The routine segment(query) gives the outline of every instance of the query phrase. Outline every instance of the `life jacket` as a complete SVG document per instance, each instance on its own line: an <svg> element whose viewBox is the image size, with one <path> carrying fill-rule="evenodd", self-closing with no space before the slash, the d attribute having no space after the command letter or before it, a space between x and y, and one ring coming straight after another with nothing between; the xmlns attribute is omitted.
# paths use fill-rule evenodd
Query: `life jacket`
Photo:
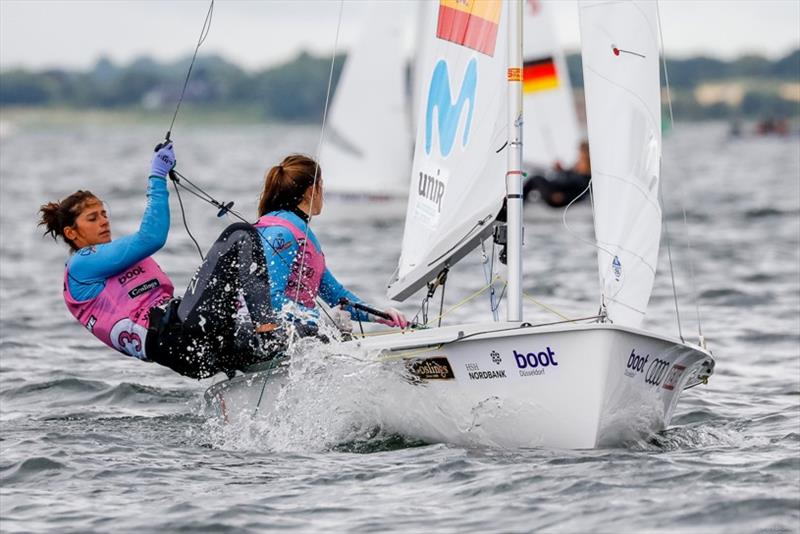
<svg viewBox="0 0 800 534"><path fill-rule="evenodd" d="M280 226L290 231L298 245L298 252L295 256L290 267L290 272L285 293L286 297L308 308L314 308L316 298L319 292L321 281L326 267L324 256L311 239L307 239L306 234L290 222L280 217L268 215L263 215L255 224L255 228L263 228L273 226Z"/></svg>
<svg viewBox="0 0 800 534"><path fill-rule="evenodd" d="M148 257L116 275L107 278L103 290L94 298L84 301L78 301L73 298L69 290L69 267L65 269L63 294L67 307L74 317L96 337L110 347L124 354L146 361L145 341L149 324L149 313L151 309L170 300L174 292L173 284L153 259Z"/></svg>

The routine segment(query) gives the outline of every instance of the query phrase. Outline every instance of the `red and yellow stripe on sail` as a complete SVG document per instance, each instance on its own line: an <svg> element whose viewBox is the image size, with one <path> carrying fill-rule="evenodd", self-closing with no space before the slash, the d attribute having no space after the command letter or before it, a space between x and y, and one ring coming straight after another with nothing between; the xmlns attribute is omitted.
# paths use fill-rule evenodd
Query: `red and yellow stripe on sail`
<svg viewBox="0 0 800 534"><path fill-rule="evenodd" d="M552 57L548 57L538 59L525 61L523 65L523 93L532 93L540 91L554 89L559 86L559 80L558 75L554 61Z"/></svg>
<svg viewBox="0 0 800 534"><path fill-rule="evenodd" d="M437 28L437 37L469 48L492 57L495 50L502 4L501 0L440 0Z"/></svg>

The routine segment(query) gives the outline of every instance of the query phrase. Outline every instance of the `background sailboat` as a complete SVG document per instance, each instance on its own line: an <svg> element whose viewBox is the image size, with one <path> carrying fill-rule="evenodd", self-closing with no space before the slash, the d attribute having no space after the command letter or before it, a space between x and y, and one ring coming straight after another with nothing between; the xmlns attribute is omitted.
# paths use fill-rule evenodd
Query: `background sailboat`
<svg viewBox="0 0 800 534"><path fill-rule="evenodd" d="M528 0L524 7L524 19L525 30L523 49L523 91L525 120L523 128L524 148L523 160L527 167L551 168L558 161L564 169L574 166L581 136L576 114L576 108L563 49L559 45L552 19L552 6L548 1Z"/></svg>
<svg viewBox="0 0 800 534"><path fill-rule="evenodd" d="M326 193L373 198L400 198L406 194L412 143L409 108L409 53L403 44L411 22L412 9L401 3L388 2L371 4L360 37L348 55L330 109L329 122L319 160L325 175Z"/></svg>

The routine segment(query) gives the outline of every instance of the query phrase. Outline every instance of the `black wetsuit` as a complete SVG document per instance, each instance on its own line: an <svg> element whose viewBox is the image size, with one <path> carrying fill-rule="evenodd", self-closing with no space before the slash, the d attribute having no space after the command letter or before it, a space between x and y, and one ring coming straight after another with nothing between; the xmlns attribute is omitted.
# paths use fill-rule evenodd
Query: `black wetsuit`
<svg viewBox="0 0 800 534"><path fill-rule="evenodd" d="M206 258L190 282L183 299L175 298L165 308L154 308L146 340L148 358L183 375L195 378L207 378L221 371L230 374L269 357L280 345L277 334L256 334L255 325L276 322L270 302L269 281L261 239L257 231L250 224L236 223L227 228L213 245ZM250 320L246 319L240 311L240 296L246 304Z"/></svg>

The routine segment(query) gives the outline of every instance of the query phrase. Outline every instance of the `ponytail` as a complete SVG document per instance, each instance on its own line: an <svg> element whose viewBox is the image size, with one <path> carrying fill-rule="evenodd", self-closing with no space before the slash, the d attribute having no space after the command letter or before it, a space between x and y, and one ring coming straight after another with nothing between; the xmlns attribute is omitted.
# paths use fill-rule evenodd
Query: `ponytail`
<svg viewBox="0 0 800 534"><path fill-rule="evenodd" d="M321 170L317 163L310 157L299 154L288 155L279 165L271 168L265 175L264 185L258 207L258 217L277 210L291 210L297 207L300 203L306 190L313 185L316 179L318 184L321 180Z"/></svg>
<svg viewBox="0 0 800 534"><path fill-rule="evenodd" d="M64 235L64 229L73 226L76 220L83 210L85 206L93 201L99 202L99 199L89 191L79 190L59 202L49 202L41 206L39 210L41 216L38 226L45 226L45 231L43 235L51 235L55 241L59 236L68 244L73 251L77 250L75 244Z"/></svg>

